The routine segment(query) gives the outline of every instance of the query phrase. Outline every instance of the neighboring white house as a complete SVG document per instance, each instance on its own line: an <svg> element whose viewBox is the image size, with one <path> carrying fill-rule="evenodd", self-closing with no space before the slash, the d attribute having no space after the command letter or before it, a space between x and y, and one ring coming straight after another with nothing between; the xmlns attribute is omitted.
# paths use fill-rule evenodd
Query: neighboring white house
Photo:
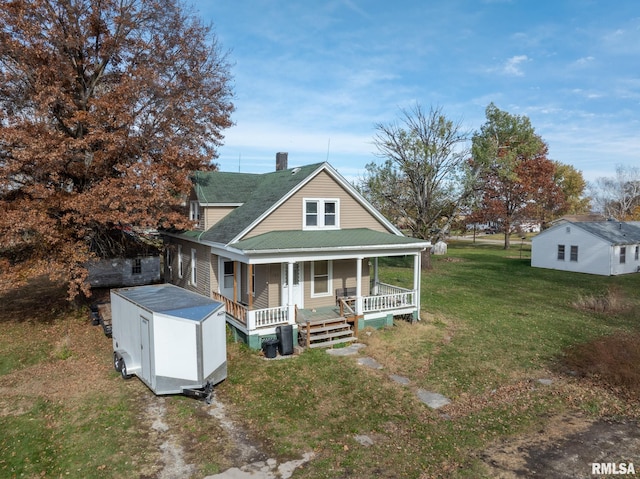
<svg viewBox="0 0 640 479"><path fill-rule="evenodd" d="M602 275L615 275L640 272L640 222L600 221L596 222L566 222L558 224L540 233L532 239L532 253L531 266L536 267Z"/></svg>

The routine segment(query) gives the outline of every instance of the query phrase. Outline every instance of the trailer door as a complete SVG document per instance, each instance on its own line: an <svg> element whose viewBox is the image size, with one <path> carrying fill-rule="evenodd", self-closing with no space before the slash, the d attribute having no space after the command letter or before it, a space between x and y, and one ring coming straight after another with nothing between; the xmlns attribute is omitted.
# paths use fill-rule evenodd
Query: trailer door
<svg viewBox="0 0 640 479"><path fill-rule="evenodd" d="M151 353L150 346L150 338L149 321L146 317L141 316L141 359L141 368L142 378L147 382L151 383L150 376L150 357Z"/></svg>

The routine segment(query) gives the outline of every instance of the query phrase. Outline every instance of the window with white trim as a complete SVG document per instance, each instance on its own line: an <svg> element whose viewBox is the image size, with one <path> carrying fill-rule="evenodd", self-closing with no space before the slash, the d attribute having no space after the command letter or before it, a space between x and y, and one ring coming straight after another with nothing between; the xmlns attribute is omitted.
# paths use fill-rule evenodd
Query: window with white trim
<svg viewBox="0 0 640 479"><path fill-rule="evenodd" d="M331 294L332 277L332 263L328 260L322 260L318 261L311 262L311 280L312 278L311 293L311 297L328 296Z"/></svg>
<svg viewBox="0 0 640 479"><path fill-rule="evenodd" d="M198 201L191 201L190 204L190 214L189 216L191 221L199 221L200 219L200 207Z"/></svg>
<svg viewBox="0 0 640 479"><path fill-rule="evenodd" d="M340 227L339 216L339 199L306 198L304 201L304 212L303 229L337 229Z"/></svg>
<svg viewBox="0 0 640 479"><path fill-rule="evenodd" d="M178 249L177 253L178 259L178 277L181 278L183 277L183 266L182 249L182 245L178 245Z"/></svg>
<svg viewBox="0 0 640 479"><path fill-rule="evenodd" d="M620 249L619 260L620 264L622 264L626 263L626 248L625 246L621 246Z"/></svg>
<svg viewBox="0 0 640 479"><path fill-rule="evenodd" d="M195 249L191 249L191 260L190 264L191 278L191 284L194 286L198 285L197 284L197 250Z"/></svg>
<svg viewBox="0 0 640 479"><path fill-rule="evenodd" d="M565 245L558 245L557 254L557 259L563 261L565 260Z"/></svg>
<svg viewBox="0 0 640 479"><path fill-rule="evenodd" d="M234 266L233 261L224 261L223 268L223 284L225 289L233 288L234 282Z"/></svg>
<svg viewBox="0 0 640 479"><path fill-rule="evenodd" d="M635 247L635 251L634 258L637 262L638 261L640 257L640 246L636 245Z"/></svg>

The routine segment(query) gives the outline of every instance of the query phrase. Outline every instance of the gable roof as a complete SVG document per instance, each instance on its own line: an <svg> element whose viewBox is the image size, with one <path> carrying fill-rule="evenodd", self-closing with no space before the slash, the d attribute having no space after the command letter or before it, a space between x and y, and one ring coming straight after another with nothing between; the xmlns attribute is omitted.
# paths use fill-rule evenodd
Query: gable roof
<svg viewBox="0 0 640 479"><path fill-rule="evenodd" d="M281 204L320 172L325 171L346 189L392 232L392 236L402 236L398 230L372 206L326 162L322 162L263 174L251 174L215 172L201 172L194 174L195 190L201 204L241 204L206 231L196 233L190 231L187 235L200 241L227 245L242 240L242 236L263 218L267 214Z"/></svg>
<svg viewBox="0 0 640 479"><path fill-rule="evenodd" d="M591 222L571 223L574 225L580 227L589 232L605 240L614 245L622 245L636 243L640 243L640 227L630 223L614 221L603 221L599 222Z"/></svg>
<svg viewBox="0 0 640 479"><path fill-rule="evenodd" d="M540 235L565 227L569 224L573 226L581 229L613 245L623 245L640 243L640 225L636 222L603 221L581 222L572 222L568 221L557 225L545 231Z"/></svg>

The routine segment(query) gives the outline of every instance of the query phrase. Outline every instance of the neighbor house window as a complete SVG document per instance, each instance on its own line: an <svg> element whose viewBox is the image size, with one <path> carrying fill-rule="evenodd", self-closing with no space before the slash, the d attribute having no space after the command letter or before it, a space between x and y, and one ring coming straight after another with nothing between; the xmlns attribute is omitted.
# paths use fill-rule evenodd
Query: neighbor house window
<svg viewBox="0 0 640 479"><path fill-rule="evenodd" d="M640 246L635 246L635 253L634 258L636 261L639 260L640 256Z"/></svg>
<svg viewBox="0 0 640 479"><path fill-rule="evenodd" d="M223 273L224 278L223 279L224 288L227 289L232 288L234 283L234 267L232 261L225 261L223 267L224 270Z"/></svg>
<svg viewBox="0 0 640 479"><path fill-rule="evenodd" d="M191 260L190 264L191 278L191 284L195 286L196 284L197 286L197 250L195 249L191 249Z"/></svg>
<svg viewBox="0 0 640 479"><path fill-rule="evenodd" d="M304 199L304 227L309 229L334 228L339 227L339 200L335 199Z"/></svg>
<svg viewBox="0 0 640 479"><path fill-rule="evenodd" d="M570 251L570 261L578 261L578 246L576 245L572 245Z"/></svg>
<svg viewBox="0 0 640 479"><path fill-rule="evenodd" d="M312 264L312 296L325 296L330 295L331 285L331 263L328 261L314 261Z"/></svg>
<svg viewBox="0 0 640 479"><path fill-rule="evenodd" d="M558 245L557 255L557 259L560 260L564 261L565 259L565 245Z"/></svg>
<svg viewBox="0 0 640 479"><path fill-rule="evenodd" d="M619 259L620 264L622 264L626 263L626 248L625 246L621 246L620 248L620 252Z"/></svg>
<svg viewBox="0 0 640 479"><path fill-rule="evenodd" d="M178 277L181 278L183 277L183 266L182 249L182 245L178 245L178 250L177 254L178 258Z"/></svg>
<svg viewBox="0 0 640 479"><path fill-rule="evenodd" d="M142 270L141 259L137 258L133 260L132 265L132 274L135 275L141 274Z"/></svg>

